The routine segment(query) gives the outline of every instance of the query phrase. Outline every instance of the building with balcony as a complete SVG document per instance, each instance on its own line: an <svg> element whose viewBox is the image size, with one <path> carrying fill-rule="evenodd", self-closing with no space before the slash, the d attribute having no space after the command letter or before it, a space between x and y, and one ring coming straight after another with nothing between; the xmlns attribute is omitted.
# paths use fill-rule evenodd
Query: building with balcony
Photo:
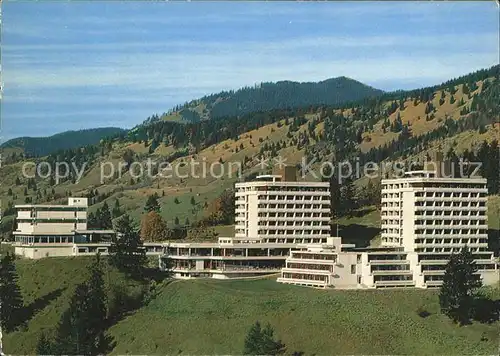
<svg viewBox="0 0 500 356"><path fill-rule="evenodd" d="M254 181L235 184L235 237L241 239L245 238L262 242L295 244L300 243L325 243L330 234L330 194L328 182L313 182L297 181L295 167L285 167L281 175L266 175L258 176Z"/></svg>
<svg viewBox="0 0 500 356"><path fill-rule="evenodd" d="M187 243L173 242L165 245L165 252L160 261L160 268L165 270L170 269L177 278L205 277L220 278L248 277L280 272L291 251L301 245L318 245L325 244L330 236L330 202L329 183L297 181L296 167L285 167L280 174L257 176L255 180L249 182L235 183L235 237L220 237L217 242Z"/></svg>
<svg viewBox="0 0 500 356"><path fill-rule="evenodd" d="M13 233L15 240L13 245L15 254L34 259L53 256L69 256L74 255L76 251L84 251L76 245L90 243L108 239L115 233L111 230L87 230L87 211L88 205L87 198L70 197L67 205L16 205L17 214L16 218L17 228Z"/></svg>
<svg viewBox="0 0 500 356"><path fill-rule="evenodd" d="M173 242L164 244L164 254L160 258L160 270L170 270L174 278L186 278L205 277L222 279L252 277L276 273L280 271L291 251L297 245L292 243L265 243L252 240L227 237L220 237L217 242Z"/></svg>
<svg viewBox="0 0 500 356"><path fill-rule="evenodd" d="M381 248L373 249L358 249L350 247L342 247L339 241L329 245L317 246L308 246L306 251L294 250L286 261L286 266L282 270L279 282L326 288L359 288L414 287L425 288L441 286L446 266L452 253L458 253L465 247L473 254L478 270L477 275L485 285L497 284L499 280L498 262L495 258L493 252L488 251L487 200L486 180L479 177L454 178L446 174L446 163L436 158L434 162L436 169L407 172L402 178L382 180L381 230Z"/></svg>

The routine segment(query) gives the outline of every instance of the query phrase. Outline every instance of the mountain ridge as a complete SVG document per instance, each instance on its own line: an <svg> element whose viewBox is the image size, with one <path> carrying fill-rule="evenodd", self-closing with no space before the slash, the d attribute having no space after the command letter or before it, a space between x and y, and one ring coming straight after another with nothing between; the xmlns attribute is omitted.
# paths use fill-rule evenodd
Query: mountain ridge
<svg viewBox="0 0 500 356"><path fill-rule="evenodd" d="M78 130L71 130L65 131L49 136L33 137L27 136L17 137L9 140L0 145L0 149L14 149L23 153L27 156L32 156L37 157L44 156L56 151L75 148L88 145L93 145L99 143L101 139L126 133L127 130L116 127L101 127L99 128L93 128Z"/></svg>
<svg viewBox="0 0 500 356"><path fill-rule="evenodd" d="M311 81L303 82L288 80L283 80L275 82L264 82L250 86L245 86L236 90L223 91L192 100L182 105L178 105L159 117L147 118L146 123L158 119L185 122L193 122L230 116L237 117L253 112L278 109L302 107L310 105L339 105L346 102L355 101L384 94L385 92L353 79L343 76L338 76L315 82Z"/></svg>

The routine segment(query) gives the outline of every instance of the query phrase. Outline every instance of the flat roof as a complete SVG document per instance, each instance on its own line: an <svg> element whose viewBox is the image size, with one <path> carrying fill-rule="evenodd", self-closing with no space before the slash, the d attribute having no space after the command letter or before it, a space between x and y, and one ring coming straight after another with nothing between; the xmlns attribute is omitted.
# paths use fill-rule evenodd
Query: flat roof
<svg viewBox="0 0 500 356"><path fill-rule="evenodd" d="M74 230L75 233L80 234L113 234L116 232L113 230L90 230L86 229L88 230Z"/></svg>

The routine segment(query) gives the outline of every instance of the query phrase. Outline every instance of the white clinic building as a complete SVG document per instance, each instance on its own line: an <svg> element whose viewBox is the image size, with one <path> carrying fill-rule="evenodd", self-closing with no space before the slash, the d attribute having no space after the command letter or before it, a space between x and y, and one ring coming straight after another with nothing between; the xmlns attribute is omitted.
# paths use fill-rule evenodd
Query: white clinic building
<svg viewBox="0 0 500 356"><path fill-rule="evenodd" d="M499 283L499 267L492 251L488 251L487 200L486 179L476 177L455 178L446 176L442 165L438 163L438 169L408 172L400 178L382 180L381 231L381 248L373 249L361 249L348 246L342 248L339 241L331 242L320 247L308 246L303 251L297 250L292 252L281 272L279 282L318 287L349 288L415 287L421 288L438 287L442 284L445 267L452 253L457 253L465 247L471 251L478 267L478 274L486 286Z"/></svg>
<svg viewBox="0 0 500 356"><path fill-rule="evenodd" d="M36 259L45 257L66 256L99 252L103 253L107 252L107 246L102 246L98 243L91 243L98 236L105 237L115 233L111 230L87 230L87 215L88 203L87 198L77 197L69 197L67 205L39 205L31 204L15 206L17 213L16 220L17 228L13 233L15 238L14 247L15 254L28 258Z"/></svg>
<svg viewBox="0 0 500 356"><path fill-rule="evenodd" d="M257 176L254 180L235 184L235 237L220 237L217 242L173 242L165 244L165 253L160 260L160 269L170 269L175 277L182 278L202 277L221 278L234 278L251 277L273 273L279 273L291 251L302 245L319 245L327 243L330 236L330 200L329 183L298 181L296 167L285 167L279 174Z"/></svg>

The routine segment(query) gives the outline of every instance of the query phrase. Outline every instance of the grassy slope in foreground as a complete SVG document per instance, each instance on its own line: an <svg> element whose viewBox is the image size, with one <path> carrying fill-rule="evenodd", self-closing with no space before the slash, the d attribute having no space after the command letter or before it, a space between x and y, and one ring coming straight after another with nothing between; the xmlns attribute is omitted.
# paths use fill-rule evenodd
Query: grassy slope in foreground
<svg viewBox="0 0 500 356"><path fill-rule="evenodd" d="M79 257L77 258L50 258L38 260L17 260L16 267L19 277L19 282L25 305L30 310L26 328L21 327L18 331L4 335L3 341L4 353L9 354L35 354L38 339L44 329L50 333L54 330L62 314L68 306L71 297L77 284L81 283L86 279L87 267L93 258ZM111 285L116 288L120 288L132 294L140 293L140 287L137 282L126 280L123 275L110 267L109 273L105 272L104 278L107 287Z"/></svg>
<svg viewBox="0 0 500 356"><path fill-rule="evenodd" d="M498 347L498 325L475 324L460 328L438 313L439 308L437 292L422 290L332 291L326 291L279 284L273 280L231 281L196 280L192 281L179 281L161 288L158 297L147 306L111 328L111 334L117 342L113 354L165 354L237 354L241 353L247 329L256 321L271 322L278 337L286 343L289 352L300 351L310 354L494 354ZM425 319L415 313L420 305L433 314ZM480 341L483 335L488 341Z"/></svg>

